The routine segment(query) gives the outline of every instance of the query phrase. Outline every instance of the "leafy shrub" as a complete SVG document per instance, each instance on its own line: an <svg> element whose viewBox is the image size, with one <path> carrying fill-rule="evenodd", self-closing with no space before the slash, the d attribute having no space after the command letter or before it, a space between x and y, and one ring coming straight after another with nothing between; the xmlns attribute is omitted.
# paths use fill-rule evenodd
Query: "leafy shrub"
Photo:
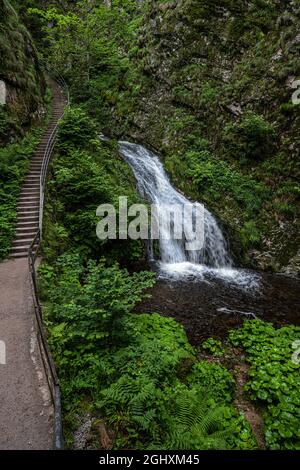
<svg viewBox="0 0 300 470"><path fill-rule="evenodd" d="M88 148L91 140L92 141L98 137L96 131L97 127L93 120L79 107L69 107L66 111L60 123L59 132L59 139L58 144L59 148L68 151L71 149Z"/></svg>
<svg viewBox="0 0 300 470"><path fill-rule="evenodd" d="M250 220L252 221L246 221L240 231L240 236L243 247L247 249L254 246L258 244L261 238L261 235L254 221Z"/></svg>
<svg viewBox="0 0 300 470"><path fill-rule="evenodd" d="M0 106L0 142L6 142L9 135L14 133L14 130L17 129L19 131L17 122L13 118L4 108L1 104Z"/></svg>
<svg viewBox="0 0 300 470"><path fill-rule="evenodd" d="M206 340L201 344L202 349L206 350L211 354L214 356L221 356L224 354L224 350L222 344L223 343L219 340L214 338L210 338Z"/></svg>
<svg viewBox="0 0 300 470"><path fill-rule="evenodd" d="M186 153L186 160L188 168L187 175L191 178L193 186L197 191L201 193L201 196L213 203L218 203L225 200L224 198L233 200L238 209L243 209L243 213L245 217L253 217L260 209L263 201L269 197L269 193L266 186L262 183L257 182L254 178L248 175L244 175L226 161L219 160L208 150L195 151L193 150Z"/></svg>
<svg viewBox="0 0 300 470"><path fill-rule="evenodd" d="M124 338L125 334L121 326L123 317L128 314L137 302L141 300L141 294L144 289L153 285L153 274L145 272L135 273L131 275L125 270L120 270L117 264L106 268L103 260L97 263L91 259L85 268L81 263L80 255L76 253L67 253L57 259L56 268L60 276L53 279L54 286L49 293L48 298L52 305L49 309L49 316L58 326L64 337L64 344L74 348L84 346L84 339L95 346L103 344L107 345L119 338L119 334ZM42 273L46 274L44 266ZM78 341L81 337L82 343Z"/></svg>
<svg viewBox="0 0 300 470"><path fill-rule="evenodd" d="M245 162L266 159L274 153L276 146L276 132L272 125L266 121L263 117L254 113L247 113L242 119L241 121L229 124L225 127L223 136L224 152L234 158Z"/></svg>
<svg viewBox="0 0 300 470"><path fill-rule="evenodd" d="M243 328L231 331L230 336L231 343L236 346L241 346L245 349L247 359L251 365L249 373L250 379L246 386L251 398L266 405L265 432L266 444L271 449L300 449L300 431L299 427L300 417L300 399L299 395L300 383L300 364L296 364L292 361L293 349L293 342L300 339L300 327L288 326L276 330L270 323L266 323L260 320L252 320L244 323Z"/></svg>
<svg viewBox="0 0 300 470"><path fill-rule="evenodd" d="M223 367L221 365L204 361L199 361L193 366L191 371L187 377L188 383L198 384L205 389L209 390L213 388L214 392L212 398L216 402L220 401L226 403L230 403L234 397L235 387L235 382L231 374Z"/></svg>

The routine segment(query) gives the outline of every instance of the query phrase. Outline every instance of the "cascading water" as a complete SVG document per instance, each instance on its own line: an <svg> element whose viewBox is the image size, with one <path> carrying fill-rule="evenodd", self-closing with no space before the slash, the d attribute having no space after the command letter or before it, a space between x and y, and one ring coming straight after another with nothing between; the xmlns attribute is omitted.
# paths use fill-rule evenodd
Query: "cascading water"
<svg viewBox="0 0 300 470"><path fill-rule="evenodd" d="M159 232L160 266L162 272L177 278L183 275L192 275L196 276L204 272L217 272L220 277L237 278L237 271L232 269L232 262L226 241L216 220L210 212L204 208L203 215L203 239L202 248L190 251L186 249L186 238L177 239L172 235L167 212L170 213L169 207L176 206L180 211L174 211L173 228L178 216L183 222L184 233L188 233L190 229L186 224L191 224L191 219L187 220L183 214L184 207L192 204L183 195L173 188L159 159L156 155L142 146L127 142L119 142L120 152L132 169L136 178L138 189L142 197L155 206L159 216Z"/></svg>

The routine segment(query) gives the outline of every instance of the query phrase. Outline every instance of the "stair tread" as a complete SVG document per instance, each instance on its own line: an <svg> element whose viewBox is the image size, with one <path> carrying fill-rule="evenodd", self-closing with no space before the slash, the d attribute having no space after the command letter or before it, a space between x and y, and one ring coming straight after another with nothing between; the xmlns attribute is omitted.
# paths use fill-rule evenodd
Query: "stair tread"
<svg viewBox="0 0 300 470"><path fill-rule="evenodd" d="M28 250L23 252L17 253L11 252L9 256L11 257L9 258L23 258L28 257Z"/></svg>
<svg viewBox="0 0 300 470"><path fill-rule="evenodd" d="M29 221L27 222L17 222L16 226L18 230L18 225L20 229L21 227L22 229L21 224L22 226L25 225L24 229L26 226L27 225L33 224L33 222ZM38 228L38 224L34 224L37 226Z"/></svg>
<svg viewBox="0 0 300 470"><path fill-rule="evenodd" d="M39 212L40 211L35 210L29 211L20 210L19 213L20 213L20 217L25 218L30 217L34 217L38 216Z"/></svg>
<svg viewBox="0 0 300 470"><path fill-rule="evenodd" d="M32 237L30 237L22 239L15 239L13 242L13 247L15 248L19 248L19 246L24 246L28 244L33 240L34 236Z"/></svg>
<svg viewBox="0 0 300 470"><path fill-rule="evenodd" d="M10 251L10 253L14 253L27 252L28 254L28 250L31 244L30 242L29 244L25 246L16 247L12 247ZM35 243L32 248L33 248L33 251L35 251L37 247L37 245L39 244Z"/></svg>
<svg viewBox="0 0 300 470"><path fill-rule="evenodd" d="M33 239L36 234L36 231L30 228L28 231L28 232L22 230L22 231L17 230L16 233L16 239L25 239L30 238L28 239Z"/></svg>
<svg viewBox="0 0 300 470"><path fill-rule="evenodd" d="M29 250L28 249L30 245L30 241L27 242L29 243L25 245L15 246L11 249L12 252L23 251Z"/></svg>
<svg viewBox="0 0 300 470"><path fill-rule="evenodd" d="M38 195L32 196L28 195L24 195L20 197L19 200L19 201L24 200L28 200L32 201L33 200L37 200L39 199Z"/></svg>

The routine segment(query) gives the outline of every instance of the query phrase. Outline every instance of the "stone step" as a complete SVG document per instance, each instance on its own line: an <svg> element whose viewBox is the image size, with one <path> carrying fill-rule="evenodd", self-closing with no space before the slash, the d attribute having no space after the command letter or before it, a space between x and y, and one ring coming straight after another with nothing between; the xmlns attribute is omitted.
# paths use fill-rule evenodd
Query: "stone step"
<svg viewBox="0 0 300 470"><path fill-rule="evenodd" d="M29 223L38 223L39 219L39 213L35 213L29 214L27 212L27 215L22 214L18 214L17 224L26 222Z"/></svg>
<svg viewBox="0 0 300 470"><path fill-rule="evenodd" d="M53 131L56 127L56 123L55 121L55 125L53 121L53 123L49 128L42 136L42 138L46 136L47 136L51 135Z"/></svg>
<svg viewBox="0 0 300 470"><path fill-rule="evenodd" d="M9 255L10 258L27 258L29 253L29 246L20 247L20 249L18 248L12 248ZM36 251L36 247L37 249L36 245L33 249L33 255Z"/></svg>
<svg viewBox="0 0 300 470"><path fill-rule="evenodd" d="M17 252L11 251L9 255L10 258L27 258L28 256L28 250L21 252Z"/></svg>
<svg viewBox="0 0 300 470"><path fill-rule="evenodd" d="M26 236L24 238L16 237L16 238L12 243L13 248L30 244L33 239L35 235L35 232L33 235L29 236L24 235Z"/></svg>
<svg viewBox="0 0 300 470"><path fill-rule="evenodd" d="M18 230L26 230L24 229L37 230L38 228L38 222L34 220L25 220L21 221L17 221L16 228Z"/></svg>
<svg viewBox="0 0 300 470"><path fill-rule="evenodd" d="M19 211L18 210L18 215L17 222L22 222L26 221L31 222L35 221L36 222L39 218L39 210L29 211L31 210L24 211L23 209Z"/></svg>
<svg viewBox="0 0 300 470"><path fill-rule="evenodd" d="M36 199L29 201L25 201L21 200L18 202L17 209L18 211L29 210L31 211L40 209L39 208L39 198L36 198Z"/></svg>
<svg viewBox="0 0 300 470"><path fill-rule="evenodd" d="M39 187L35 187L37 188L33 188L33 190L28 188L24 188L21 193L20 195L20 199L18 201L27 197L31 198L29 199L34 199L39 197ZM25 194L26 195L22 194L28 192L30 193L29 196ZM33 192L34 191L34 194Z"/></svg>
<svg viewBox="0 0 300 470"><path fill-rule="evenodd" d="M35 184L35 186L30 185L26 185L26 188L23 184L21 191L21 196L24 193L30 193L31 196L33 192L34 193L38 193L40 189L40 184Z"/></svg>
<svg viewBox="0 0 300 470"><path fill-rule="evenodd" d="M38 198L34 198L36 199L26 202L28 201L19 201L17 206L19 209L28 208L30 209L37 208L39 207L38 202Z"/></svg>
<svg viewBox="0 0 300 470"><path fill-rule="evenodd" d="M28 173L28 174L26 178L26 180L29 178L35 178L39 179L41 174L41 172L39 171L35 172L34 173L32 172Z"/></svg>
<svg viewBox="0 0 300 470"><path fill-rule="evenodd" d="M21 226L17 225L16 228L16 236L28 234L32 235L33 234L35 235L38 229L38 224L34 223L31 223L27 225L29 226Z"/></svg>
<svg viewBox="0 0 300 470"><path fill-rule="evenodd" d="M39 202L40 198L38 197L30 198L30 199L27 197L25 197L20 199L19 198L17 208L20 209L24 209L22 208L29 209L38 208L39 206Z"/></svg>
<svg viewBox="0 0 300 470"><path fill-rule="evenodd" d="M21 202L27 202L25 201L31 202L35 201L39 199L39 193L35 194L32 193L26 194L22 192L18 200L19 204Z"/></svg>
<svg viewBox="0 0 300 470"><path fill-rule="evenodd" d="M51 133L48 134L50 135L45 135L41 137L41 140L40 140L38 145L37 148L40 146L44 143L48 143L49 139L54 135L57 130L57 128L54 128Z"/></svg>
<svg viewBox="0 0 300 470"><path fill-rule="evenodd" d="M18 212L19 213L21 214L23 212L25 213L32 212L34 213L39 211L39 204L35 203L35 205L23 205L17 206Z"/></svg>
<svg viewBox="0 0 300 470"><path fill-rule="evenodd" d="M18 211L18 216L23 217L30 217L39 216L39 206L36 210L36 208L26 208L28 209L20 208Z"/></svg>
<svg viewBox="0 0 300 470"><path fill-rule="evenodd" d="M39 197L40 195L40 188L38 187L36 188L23 188L22 193L21 191L20 197L33 196Z"/></svg>
<svg viewBox="0 0 300 470"><path fill-rule="evenodd" d="M24 220L17 220L17 224L16 225L17 229L20 228L20 229L23 228L29 227L27 228L34 227L38 227L38 222L34 220L28 220L27 218Z"/></svg>
<svg viewBox="0 0 300 470"><path fill-rule="evenodd" d="M32 191L30 190L39 191L40 189L40 184L33 185L29 184L24 184L22 188L25 191Z"/></svg>
<svg viewBox="0 0 300 470"><path fill-rule="evenodd" d="M22 190L22 191L20 195L20 198L32 197L36 197L39 198L40 193L39 188L32 188L34 189L30 189Z"/></svg>
<svg viewBox="0 0 300 470"><path fill-rule="evenodd" d="M39 184L40 180L40 176L27 176L27 177L24 184L29 183L29 184L32 183Z"/></svg>
<svg viewBox="0 0 300 470"><path fill-rule="evenodd" d="M25 244L17 246L13 246L12 250L11 248L11 253L23 252L27 252L30 245L29 241L28 240L28 244Z"/></svg>

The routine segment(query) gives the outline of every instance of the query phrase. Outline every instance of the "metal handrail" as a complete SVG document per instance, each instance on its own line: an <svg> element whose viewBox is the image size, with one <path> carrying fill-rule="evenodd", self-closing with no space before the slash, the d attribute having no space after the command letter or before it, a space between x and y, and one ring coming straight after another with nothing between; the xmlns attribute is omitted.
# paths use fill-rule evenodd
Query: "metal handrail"
<svg viewBox="0 0 300 470"><path fill-rule="evenodd" d="M49 163L55 143L57 135L59 125L57 123L51 134L47 143L43 158L43 161L41 169L40 180L40 195L39 218L39 228L41 239L42 237L43 222L44 200L45 186ZM63 112L61 116L59 119L63 116Z"/></svg>
<svg viewBox="0 0 300 470"><path fill-rule="evenodd" d="M53 445L54 449L59 450L63 448L62 418L61 413L61 397L59 380L56 371L55 365L47 341L46 333L43 322L42 309L38 296L37 277L35 267L35 262L37 257L38 249L40 245L40 231L38 230L29 248L28 255L29 269L32 285L33 297L37 330L37 335L38 343L47 381L51 396L52 401L54 408L54 440Z"/></svg>
<svg viewBox="0 0 300 470"><path fill-rule="evenodd" d="M40 178L40 195L39 218L39 224L40 236L42 239L43 218L44 200L45 186L49 163L55 143L59 127L59 123L57 123L52 132L48 140L44 154L43 159ZM55 80L61 88L65 96L66 100L66 104L69 105L69 90L67 85L63 77L55 70L53 74ZM62 114L58 120L65 114L63 110Z"/></svg>
<svg viewBox="0 0 300 470"><path fill-rule="evenodd" d="M37 276L35 268L35 264L40 247L42 236L43 218L44 200L45 186L49 163L54 147L58 131L59 125L57 122L48 140L43 157L40 179L40 197L39 220L39 228L28 250L28 259L34 305L38 343L45 372L54 408L54 438L53 447L58 450L63 448L62 418L61 411L61 395L59 381L56 371L55 365L47 342L47 338L43 322L42 307L39 300L37 280ZM56 73L55 80L61 88L65 96L67 106L69 103L69 92L65 79ZM65 112L62 112L60 119Z"/></svg>

